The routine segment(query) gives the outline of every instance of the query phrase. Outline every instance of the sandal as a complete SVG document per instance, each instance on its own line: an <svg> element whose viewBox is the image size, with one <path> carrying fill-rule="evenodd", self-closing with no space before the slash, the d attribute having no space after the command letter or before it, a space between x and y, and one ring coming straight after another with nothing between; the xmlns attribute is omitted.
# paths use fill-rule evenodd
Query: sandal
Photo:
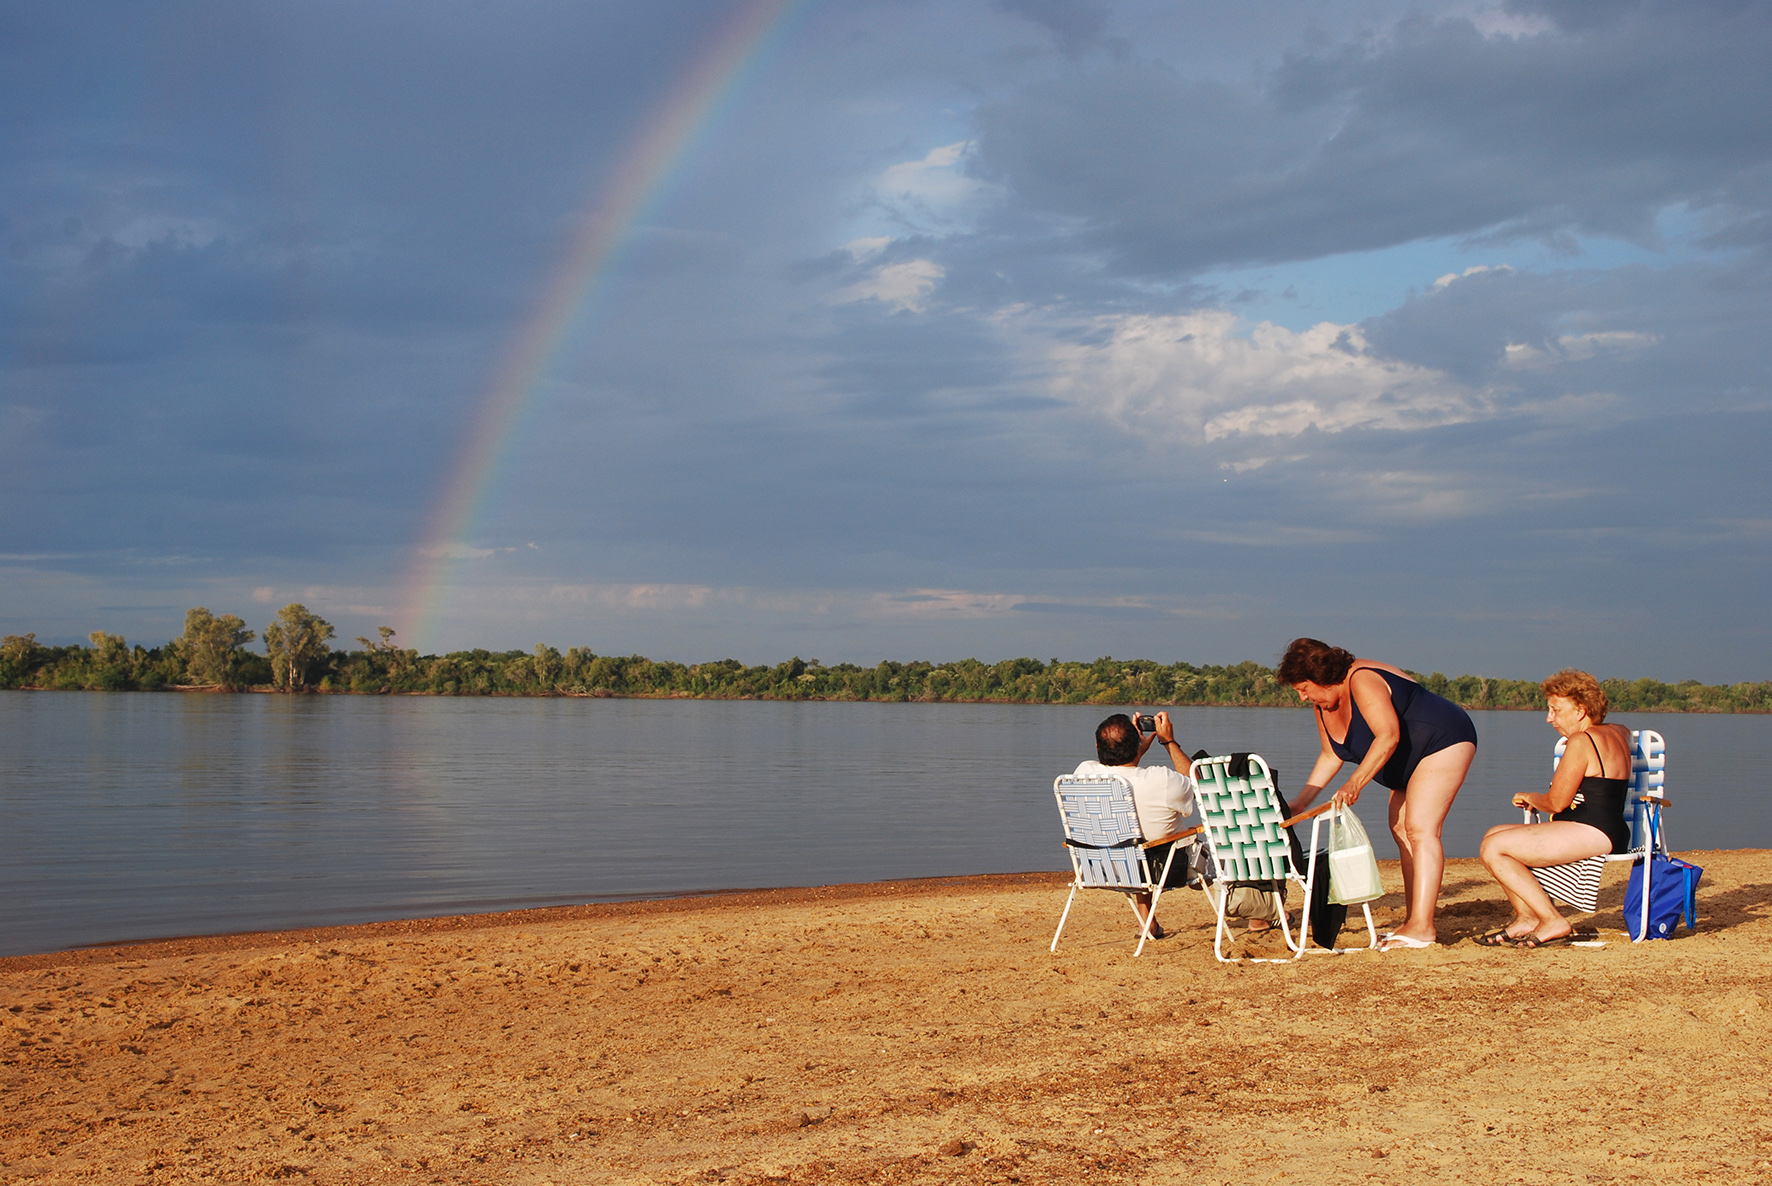
<svg viewBox="0 0 1772 1186"><path fill-rule="evenodd" d="M1576 933L1572 932L1552 938L1542 939L1534 934L1529 934L1515 941L1514 945L1523 949L1534 950L1548 946L1567 945L1576 941L1577 937Z"/></svg>
<svg viewBox="0 0 1772 1186"><path fill-rule="evenodd" d="M1489 947L1506 947L1517 946L1523 941L1523 937L1510 935L1505 927L1476 938L1473 940L1476 944Z"/></svg>

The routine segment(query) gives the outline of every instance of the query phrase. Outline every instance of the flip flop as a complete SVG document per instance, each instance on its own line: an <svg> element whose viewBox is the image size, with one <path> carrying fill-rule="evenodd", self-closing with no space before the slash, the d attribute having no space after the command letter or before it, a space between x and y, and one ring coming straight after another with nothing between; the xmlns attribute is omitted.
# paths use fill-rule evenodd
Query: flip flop
<svg viewBox="0 0 1772 1186"><path fill-rule="evenodd" d="M1474 939L1475 944L1490 947L1506 947L1519 945L1522 941L1522 937L1510 935L1505 927Z"/></svg>
<svg viewBox="0 0 1772 1186"><path fill-rule="evenodd" d="M1577 935L1574 931L1564 935L1542 940L1534 934L1529 934L1516 941L1514 945L1523 949L1534 950L1545 947L1571 944L1577 941Z"/></svg>
<svg viewBox="0 0 1772 1186"><path fill-rule="evenodd" d="M1381 952L1404 949L1424 949L1435 945L1436 940L1420 940L1407 936L1393 933L1381 942L1378 950Z"/></svg>

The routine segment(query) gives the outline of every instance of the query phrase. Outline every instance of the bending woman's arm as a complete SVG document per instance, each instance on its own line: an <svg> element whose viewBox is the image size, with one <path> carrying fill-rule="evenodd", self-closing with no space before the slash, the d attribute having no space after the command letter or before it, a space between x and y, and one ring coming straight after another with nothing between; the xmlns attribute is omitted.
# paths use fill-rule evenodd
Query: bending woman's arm
<svg viewBox="0 0 1772 1186"><path fill-rule="evenodd" d="M1334 797L1337 801L1350 806L1356 803L1364 787L1372 781L1397 750L1401 737L1401 725L1391 701L1389 685L1382 677L1370 669L1360 669L1350 674L1347 682L1348 694L1353 697L1375 739L1364 758ZM1362 681L1361 676L1371 677Z"/></svg>
<svg viewBox="0 0 1772 1186"><path fill-rule="evenodd" d="M1314 714L1319 734L1321 751L1308 776L1306 785L1289 802L1294 814L1306 811L1343 765L1342 760L1333 752L1320 711Z"/></svg>

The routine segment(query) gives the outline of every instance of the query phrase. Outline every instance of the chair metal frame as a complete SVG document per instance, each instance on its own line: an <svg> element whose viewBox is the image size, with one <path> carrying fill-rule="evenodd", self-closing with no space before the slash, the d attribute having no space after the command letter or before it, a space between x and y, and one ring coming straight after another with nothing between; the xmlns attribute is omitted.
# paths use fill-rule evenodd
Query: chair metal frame
<svg viewBox="0 0 1772 1186"><path fill-rule="evenodd" d="M1079 889L1105 889L1125 894L1129 907L1138 914L1132 895L1150 893L1150 907L1140 923L1140 937L1134 956L1140 955L1151 934L1151 925L1180 841L1204 831L1200 825L1153 840L1144 840L1130 783L1119 776L1083 777L1061 774L1053 784L1064 828L1066 849L1072 861L1073 877L1067 902L1049 948L1054 953ZM1160 874L1153 879L1147 850L1166 843L1172 844Z"/></svg>
<svg viewBox="0 0 1772 1186"><path fill-rule="evenodd" d="M1228 931L1225 912L1231 881L1296 881L1303 887L1304 903L1298 940L1293 939L1282 893L1271 893L1291 960L1256 960L1251 962L1292 962L1310 951L1329 955L1346 949L1311 948L1309 937L1309 909L1317 871L1318 841L1323 818L1333 805L1330 801L1285 819L1270 769L1259 755L1249 754L1249 774L1230 776L1231 755L1200 758L1190 768L1216 874L1214 957L1221 963L1241 961L1223 954L1223 941ZM1312 825L1304 875L1294 868L1286 829L1309 819ZM1368 903L1361 904L1373 949L1379 941Z"/></svg>
<svg viewBox="0 0 1772 1186"><path fill-rule="evenodd" d="M1648 916L1653 855L1669 856L1661 810L1670 802L1664 794L1666 755L1665 739L1657 731L1631 730L1631 787L1626 797L1625 816L1631 830L1631 847L1624 853L1607 853L1545 869L1583 883L1583 891L1595 895L1604 864L1621 861L1644 862L1641 916L1635 942L1644 942L1648 936ZM1580 902L1571 901L1547 883L1537 867L1531 870L1547 893L1575 908L1593 910ZM1553 750L1553 775L1565 754L1568 738L1559 738ZM1549 817L1528 807L1523 813L1526 824L1541 822ZM1695 924L1695 904L1687 902L1687 926Z"/></svg>

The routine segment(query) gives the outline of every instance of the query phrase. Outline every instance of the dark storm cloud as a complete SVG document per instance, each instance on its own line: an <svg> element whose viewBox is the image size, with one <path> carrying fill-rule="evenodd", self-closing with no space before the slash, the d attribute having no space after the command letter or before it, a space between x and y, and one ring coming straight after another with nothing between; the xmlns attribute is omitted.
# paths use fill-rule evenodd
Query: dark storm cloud
<svg viewBox="0 0 1772 1186"><path fill-rule="evenodd" d="M1772 157L1772 76L1758 66L1772 54L1772 12L1759 5L1644 4L1601 23L1519 36L1484 36L1467 19L1410 20L1376 41L1292 54L1260 90L1193 81L1152 60L1095 63L1017 92L981 110L979 169L1018 195L1012 216L1075 219L1078 239L1110 252L1120 269L1138 273L1188 272L1217 265L1305 259L1441 236L1602 234L1654 244L1657 213L1685 201L1732 221L1763 214L1765 168Z"/></svg>
<svg viewBox="0 0 1772 1186"><path fill-rule="evenodd" d="M1758 7L1529 6L1401 21L1388 4L1110 5L1080 0L828 1L808 6L708 117L541 375L470 529L444 645L585 644L683 659L1114 653L1235 662L1312 631L1418 665L1518 674L1599 652L1619 674L1764 676L1765 483L1754 451L1767 434L1767 19ZM735 11L733 0L661 3L8 5L0 14L0 488L6 627L72 640L99 626L154 640L176 633L182 604L262 617L283 600L306 599L352 636L388 621L414 541L487 392L624 153ZM1376 317L1309 336L1239 324L1203 269L1453 238L1506 246L1613 234L1652 244L1670 226L1671 254L1618 267L1576 257L1458 276L1410 270ZM1187 342L1187 317L1217 325Z"/></svg>
<svg viewBox="0 0 1772 1186"><path fill-rule="evenodd" d="M993 6L1000 11L1021 16L1046 29L1066 53L1074 55L1101 43L1107 24L1108 12L1106 4L1096 0L993 0Z"/></svg>
<svg viewBox="0 0 1772 1186"><path fill-rule="evenodd" d="M1765 355L1758 346L1772 334L1772 278L1762 257L1748 257L1730 262L1537 273L1496 270L1468 276L1414 297L1365 325L1373 346L1389 356L1440 369L1477 383L1504 382L1548 393L1576 383L1616 393L1637 413L1663 410L1673 396L1714 405L1739 399L1739 392L1750 389L1763 399L1768 378Z"/></svg>

